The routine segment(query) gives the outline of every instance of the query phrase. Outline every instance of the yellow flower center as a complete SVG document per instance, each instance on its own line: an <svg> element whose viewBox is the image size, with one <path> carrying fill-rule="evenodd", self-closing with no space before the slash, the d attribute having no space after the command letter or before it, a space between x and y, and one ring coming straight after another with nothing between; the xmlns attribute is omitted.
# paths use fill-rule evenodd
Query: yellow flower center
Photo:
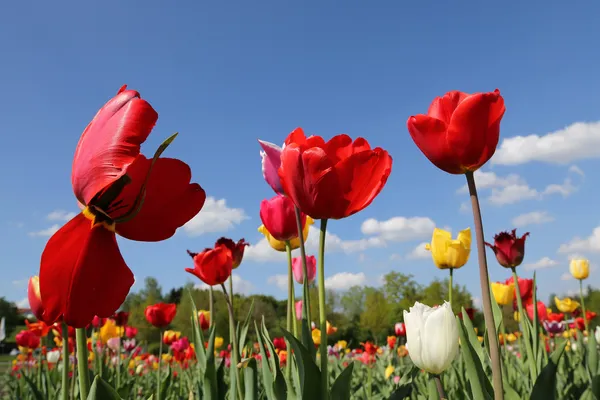
<svg viewBox="0 0 600 400"><path fill-rule="evenodd" d="M106 229L112 232L115 232L116 223L110 218L110 216L98 208L91 206L87 206L82 212L84 216L88 219L92 221L92 227L98 224L100 224Z"/></svg>

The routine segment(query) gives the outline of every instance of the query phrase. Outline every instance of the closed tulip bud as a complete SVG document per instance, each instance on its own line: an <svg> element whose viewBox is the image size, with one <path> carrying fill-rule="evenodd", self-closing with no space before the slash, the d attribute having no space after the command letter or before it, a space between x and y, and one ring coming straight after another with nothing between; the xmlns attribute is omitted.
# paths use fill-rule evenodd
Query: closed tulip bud
<svg viewBox="0 0 600 400"><path fill-rule="evenodd" d="M292 261L292 267L294 279L300 284L303 284L304 280L304 269L303 264L302 257L295 257ZM316 260L315 256L306 256L307 277L308 283L312 283L315 279L316 275Z"/></svg>
<svg viewBox="0 0 600 400"><path fill-rule="evenodd" d="M152 325L156 327L161 328L165 327L170 324L174 317L175 317L177 305L173 304L157 303L159 304L150 305L146 307L145 312L145 316L147 321Z"/></svg>
<svg viewBox="0 0 600 400"><path fill-rule="evenodd" d="M437 268L442 269L447 269L451 268L456 269L465 265L469 258L471 246L471 232L469 227L458 234L456 239L453 240L451 233L443 229L435 228L432 237L431 244L426 244L426 249L431 251L433 261Z"/></svg>
<svg viewBox="0 0 600 400"><path fill-rule="evenodd" d="M211 318L210 311L203 310L199 310L201 311L198 311L199 323L201 329L203 330L207 330L210 326L210 322Z"/></svg>
<svg viewBox="0 0 600 400"><path fill-rule="evenodd" d="M297 320L301 320L303 315L303 304L302 300L295 302L295 308L296 316Z"/></svg>
<svg viewBox="0 0 600 400"><path fill-rule="evenodd" d="M53 350L48 352L47 351L46 358L48 363L51 364L57 364L60 359L61 354L60 350Z"/></svg>
<svg viewBox="0 0 600 400"><path fill-rule="evenodd" d="M515 295L515 288L514 284L505 284L497 282L492 282L491 285L492 292L496 301L497 305L507 305L512 302Z"/></svg>
<svg viewBox="0 0 600 400"><path fill-rule="evenodd" d="M299 236L297 225L294 203L290 198L282 195L277 195L268 200L264 198L260 205L260 217L262 222L273 238L279 241L285 241L290 240ZM301 222L304 227L306 220L306 215L301 214Z"/></svg>
<svg viewBox="0 0 600 400"><path fill-rule="evenodd" d="M579 302L575 301L568 297L563 299L562 300L555 296L555 303L558 310L564 313L572 313L580 306Z"/></svg>
<svg viewBox="0 0 600 400"><path fill-rule="evenodd" d="M272 236L263 223L258 229L259 232L263 234L272 248L277 251L284 252L286 251L286 242L278 240ZM302 234L304 243L308 239L310 225L314 225L314 220L307 215ZM300 237L296 237L289 241L292 250L296 249L300 247Z"/></svg>
<svg viewBox="0 0 600 400"><path fill-rule="evenodd" d="M537 304L537 308L538 320L541 321L545 321L548 319L546 306L542 301L538 301ZM533 301L529 301L525 306L528 315L531 321L532 319L533 322L534 316L534 308Z"/></svg>
<svg viewBox="0 0 600 400"><path fill-rule="evenodd" d="M125 336L130 339L132 339L136 337L138 333L138 329L134 327L130 326L127 326L125 329Z"/></svg>
<svg viewBox="0 0 600 400"><path fill-rule="evenodd" d="M166 345L170 345L181 337L181 332L174 331L170 330L168 330L163 333L163 343Z"/></svg>
<svg viewBox="0 0 600 400"><path fill-rule="evenodd" d="M514 268L520 265L523 260L525 252L525 241L527 236L529 236L529 231L519 238L516 235L516 229L512 229L511 233L506 232L502 232L494 236L494 246L486 242L485 244L493 250L497 260L500 265L506 268Z"/></svg>
<svg viewBox="0 0 600 400"><path fill-rule="evenodd" d="M315 328L316 329L313 329L311 333L314 344L318 346L321 342L321 332L320 330Z"/></svg>
<svg viewBox="0 0 600 400"><path fill-rule="evenodd" d="M406 336L406 330L405 325L403 322L399 322L395 324L395 328L394 326L396 336Z"/></svg>
<svg viewBox="0 0 600 400"><path fill-rule="evenodd" d="M389 365L385 370L385 374L384 372L385 378L386 380L390 378L390 376L394 373L395 369L392 365Z"/></svg>
<svg viewBox="0 0 600 400"><path fill-rule="evenodd" d="M37 348L40 344L40 338L34 332L27 330L23 330L17 334L15 338L15 341L18 346L32 350Z"/></svg>
<svg viewBox="0 0 600 400"><path fill-rule="evenodd" d="M417 302L408 311L404 311L404 320L406 325L407 339L406 346L413 363L418 367L432 374L440 374L448 368L458 353L458 328L456 319L449 303L445 301L442 306L432 308Z"/></svg>
<svg viewBox="0 0 600 400"><path fill-rule="evenodd" d="M518 277L518 285L520 296L523 302L527 302L533 295L533 279L530 279ZM505 282L505 284L510 285L514 285L515 283L513 277L509 277ZM515 289L514 299L516 302L517 298L517 294Z"/></svg>
<svg viewBox="0 0 600 400"><path fill-rule="evenodd" d="M570 263L570 272L572 276L576 279L581 280L588 278L589 274L589 261L586 259L572 259Z"/></svg>

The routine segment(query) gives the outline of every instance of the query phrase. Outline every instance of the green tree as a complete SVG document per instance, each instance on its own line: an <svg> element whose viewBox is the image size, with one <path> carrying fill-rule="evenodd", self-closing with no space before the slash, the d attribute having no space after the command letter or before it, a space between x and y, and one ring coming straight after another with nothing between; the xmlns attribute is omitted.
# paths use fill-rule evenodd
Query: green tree
<svg viewBox="0 0 600 400"><path fill-rule="evenodd" d="M14 332L16 327L23 324L24 318L19 314L17 306L12 302L7 301L4 297L0 297L0 320L3 316L5 318L5 322L6 338L10 337L13 332Z"/></svg>
<svg viewBox="0 0 600 400"><path fill-rule="evenodd" d="M138 342L146 342L150 345L152 345L151 349L154 349L155 345L159 343L160 337L160 330L148 323L145 317L145 311L146 307L163 301L162 290L156 279L148 276L145 280L145 287L137 293L131 293L127 298L122 308L130 313L128 324L137 328L138 332L137 338Z"/></svg>
<svg viewBox="0 0 600 400"><path fill-rule="evenodd" d="M408 309L417 301L423 302L423 287L414 280L412 275L407 275L393 271L383 276L384 280L383 291L390 305L390 316L395 322L403 321L403 311Z"/></svg>
<svg viewBox="0 0 600 400"><path fill-rule="evenodd" d="M369 287L365 289L365 302L364 309L360 316L360 322L362 329L367 332L372 339L379 343L383 343L388 333L393 329L389 311L390 305L383 291Z"/></svg>

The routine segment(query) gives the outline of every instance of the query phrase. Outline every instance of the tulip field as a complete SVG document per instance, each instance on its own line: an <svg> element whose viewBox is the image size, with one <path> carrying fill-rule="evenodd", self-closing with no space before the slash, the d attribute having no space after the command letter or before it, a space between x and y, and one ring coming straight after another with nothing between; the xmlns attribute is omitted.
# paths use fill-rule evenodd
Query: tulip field
<svg viewBox="0 0 600 400"><path fill-rule="evenodd" d="M134 276L120 252L116 238L148 242L165 241L202 210L207 196L201 185L191 182L192 173L185 161L162 157L177 135L167 138L150 157L141 154L140 147L153 129L159 115L139 93L124 86L98 112L84 130L75 151L71 179L75 198L83 209L49 238L41 257L39 274L29 279L28 298L34 318L15 337L19 351L0 378L0 399L104 400L123 399L177 400L182 399L325 399L450 399L495 400L600 399L600 333L595 310L586 308L583 285L590 272L588 259L572 259L568 271L580 284L580 296L554 299L553 305L538 300L536 280L520 276L529 234L511 230L492 234L483 225L474 173L491 159L498 143L505 104L499 91L469 94L455 90L433 100L427 112L408 117L407 132L428 161L440 169L440 178L467 180L473 217L455 237L444 229L434 228L427 248L434 266L448 272L446 297L438 304L410 303L396 323L386 326L387 340L371 338L359 343L343 337L332 340L337 331L328 314L325 275L327 267L326 228L369 207L385 187L393 165L391 154L363 138L306 136L300 127L283 137L283 146L258 140L256 169L261 152L265 192L275 192L256 206L263 224L258 228L273 250L287 254L287 301L285 305L285 325L275 337L275 329L254 313L254 302L242 316L233 292L232 271L242 264L247 241L217 238L212 248L187 250L189 265L174 272L207 284L208 301L196 304L191 288L181 295L193 305L184 315L190 335L171 329L183 303L155 302L144 307L144 318L161 339L152 344L138 339L138 328L122 308L134 282ZM457 307L455 273L472 257L478 260L482 322L476 325L471 309ZM305 242L312 224L319 225L319 249L316 255L306 255ZM227 309L228 327L216 329L215 308ZM506 271L506 281L490 282L488 272L492 267ZM300 257L291 257L297 248Z"/></svg>

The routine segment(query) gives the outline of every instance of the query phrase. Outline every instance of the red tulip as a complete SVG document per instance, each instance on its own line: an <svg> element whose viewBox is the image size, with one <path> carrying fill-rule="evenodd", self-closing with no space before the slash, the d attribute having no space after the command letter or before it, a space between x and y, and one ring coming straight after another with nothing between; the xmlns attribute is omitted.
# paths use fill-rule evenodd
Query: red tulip
<svg viewBox="0 0 600 400"><path fill-rule="evenodd" d="M433 100L426 115L421 114L409 117L407 124L411 136L416 145L433 164L444 171L453 174L461 174L479 169L494 155L499 138L500 123L505 111L504 101L498 90L493 92L469 94L458 91L447 92L443 97L438 97Z"/></svg>
<svg viewBox="0 0 600 400"><path fill-rule="evenodd" d="M292 261L292 267L294 279L300 284L303 284L304 280L304 275L302 257L295 257ZM316 260L315 256L306 256L307 272L307 277L308 283L313 282L316 276Z"/></svg>
<svg viewBox="0 0 600 400"><path fill-rule="evenodd" d="M390 349L393 349L395 346L397 339L397 337L395 336L388 336L387 339L387 343Z"/></svg>
<svg viewBox="0 0 600 400"><path fill-rule="evenodd" d="M39 337L43 337L47 336L52 326L46 324L42 321L34 323L30 323L26 318L25 322L28 330L32 332L38 336Z"/></svg>
<svg viewBox="0 0 600 400"><path fill-rule="evenodd" d="M33 276L29 278L28 287L28 299L31 310L34 315L39 321L43 321L51 324L55 321L50 321L45 318L44 312L44 308L41 297L40 293L39 282L39 276Z"/></svg>
<svg viewBox="0 0 600 400"><path fill-rule="evenodd" d="M126 326L128 322L129 314L129 312L121 311L118 312L112 315L111 319L113 319L114 320L116 325L119 326Z"/></svg>
<svg viewBox="0 0 600 400"><path fill-rule="evenodd" d="M273 344L276 350L285 350L286 348L286 343L284 338L282 337L275 337L273 340Z"/></svg>
<svg viewBox="0 0 600 400"><path fill-rule="evenodd" d="M586 313L586 318L588 322L595 318L597 315L597 313L587 310Z"/></svg>
<svg viewBox="0 0 600 400"><path fill-rule="evenodd" d="M268 200L266 199L262 200L260 207L260 218L265 227L274 239L281 241L286 241L300 237L298 232L295 211L295 207L293 201L288 197L281 195L277 195ZM301 212L301 222L304 229L306 221L306 215Z"/></svg>
<svg viewBox="0 0 600 400"><path fill-rule="evenodd" d="M395 335L398 336L406 336L406 328L404 323L402 322L400 322L395 324Z"/></svg>
<svg viewBox="0 0 600 400"><path fill-rule="evenodd" d="M556 322L560 322L564 320L564 314L562 313L548 313L548 315L547 316L549 321Z"/></svg>
<svg viewBox="0 0 600 400"><path fill-rule="evenodd" d="M518 277L518 285L520 294L522 301L526 301L530 299L533 295L533 279L527 279ZM515 283L513 277L511 277L504 282L508 285ZM517 295L516 290L514 296L514 300L516 303Z"/></svg>
<svg viewBox="0 0 600 400"><path fill-rule="evenodd" d="M281 156L281 165L278 172L285 194L306 214L315 219L341 219L357 213L367 207L382 190L391 172L392 160L387 151L380 148L372 149L365 139L359 138L354 141L347 135L337 135L327 142L317 135L306 138L302 129L297 127L287 138Z"/></svg>
<svg viewBox="0 0 600 400"><path fill-rule="evenodd" d="M152 325L156 327L161 328L165 327L170 324L175 316L177 307L176 304L172 304L158 303L159 304L150 305L146 307L145 312L145 316L147 321Z"/></svg>
<svg viewBox="0 0 600 400"><path fill-rule="evenodd" d="M116 95L103 106L83 132L74 155L71 180L75 195L84 210L68 222L51 237L42 254L40 272L40 290L45 310L44 320L54 322L62 316L67 324L76 327L85 327L95 315L108 318L124 301L134 281L133 275L123 259L116 240L116 233L128 239L140 241L161 241L173 236L176 230L197 214L203 206L206 194L198 184L190 183L191 173L188 165L176 159L158 157L162 151L158 151L154 159L149 159L140 153L140 145L146 140L158 118L156 111L138 93L123 86Z"/></svg>
<svg viewBox="0 0 600 400"><path fill-rule="evenodd" d="M130 326L127 326L125 329L125 336L130 339L132 339L136 337L138 333L138 329L134 327Z"/></svg>
<svg viewBox="0 0 600 400"><path fill-rule="evenodd" d="M203 330L207 330L210 326L210 321L211 315L210 317L210 312L202 310L198 312L199 318L199 324L201 329Z"/></svg>
<svg viewBox="0 0 600 400"><path fill-rule="evenodd" d="M541 301L537 301L537 308L538 320L540 321L544 321L548 319L547 312L547 308L545 304ZM534 317L534 307L532 299L530 299L530 301L525 305L527 313L531 321Z"/></svg>
<svg viewBox="0 0 600 400"><path fill-rule="evenodd" d="M525 233L522 237L517 238L516 233L516 229L513 229L511 233L506 232L502 232L494 236L494 246L486 242L485 244L493 250L499 264L506 268L514 268L520 265L523 260L525 252L525 241L527 236L529 236L529 232Z"/></svg>
<svg viewBox="0 0 600 400"><path fill-rule="evenodd" d="M577 329L581 331L584 331L585 329L585 322L583 318L582 317L578 317L574 319L574 322L569 324L569 327L572 329Z"/></svg>
<svg viewBox="0 0 600 400"><path fill-rule="evenodd" d="M28 330L23 330L17 334L15 339L18 346L30 349L34 349L40 346L40 337L33 332Z"/></svg>
<svg viewBox="0 0 600 400"><path fill-rule="evenodd" d="M231 251L225 245L220 245L212 249L206 249L200 253L192 253L188 251L188 254L194 259L194 268L185 268L185 271L191 273L210 286L219 285L225 282L229 277L231 275L233 263L233 259Z"/></svg>
<svg viewBox="0 0 600 400"><path fill-rule="evenodd" d="M375 355L377 352L378 347L371 342L370 341L366 341L368 342L363 343L364 351L370 355Z"/></svg>
<svg viewBox="0 0 600 400"><path fill-rule="evenodd" d="M105 323L107 319L108 318L103 318L96 316L94 316L91 323L94 328L101 328Z"/></svg>
<svg viewBox="0 0 600 400"><path fill-rule="evenodd" d="M230 250L232 254L233 260L232 268L235 269L241 264L243 258L245 247L250 245L242 238L236 243L231 239L222 237L216 241L215 247L222 245L226 246Z"/></svg>

